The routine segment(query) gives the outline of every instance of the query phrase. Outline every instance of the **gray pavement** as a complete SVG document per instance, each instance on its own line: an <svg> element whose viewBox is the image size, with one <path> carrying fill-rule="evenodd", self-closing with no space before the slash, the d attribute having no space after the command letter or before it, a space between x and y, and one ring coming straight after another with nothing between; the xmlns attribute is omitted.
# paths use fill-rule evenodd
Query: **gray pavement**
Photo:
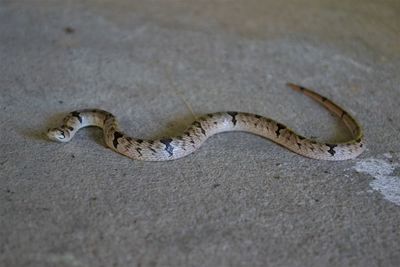
<svg viewBox="0 0 400 267"><path fill-rule="evenodd" d="M242 0L222 1L169 0L163 1L18 1L0 1L0 266L304 266L400 266L400 88L400 1L387 1L281 1ZM316 161L298 156L267 140L246 133L227 133L212 137L195 153L180 160L168 162L134 162L105 148L100 129L84 129L68 144L51 143L42 135L46 128L57 126L66 113L81 108L102 108L114 113L119 119L124 130L134 136L145 138L159 137L183 130L196 114L228 110L258 113L278 120L304 135L326 141L341 141L349 137L344 127L332 116L317 104L285 87L286 82L298 83L312 88L343 106L362 123L367 139L367 150L358 159L341 162Z"/></svg>

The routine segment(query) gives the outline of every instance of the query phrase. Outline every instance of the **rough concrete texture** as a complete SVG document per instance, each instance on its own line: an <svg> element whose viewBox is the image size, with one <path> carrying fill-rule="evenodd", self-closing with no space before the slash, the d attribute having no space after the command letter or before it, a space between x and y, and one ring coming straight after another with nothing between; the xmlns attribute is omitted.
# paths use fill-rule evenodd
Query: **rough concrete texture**
<svg viewBox="0 0 400 267"><path fill-rule="evenodd" d="M168 0L162 1L50 1L2 1L0 5L0 146L0 266L399 266L400 260L400 194L399 180L400 82L400 1L361 1L310 0L290 1L237 0L227 1ZM340 141L349 137L344 127L319 105L284 86L287 81L313 88L343 106L361 122L365 130L368 148L358 159L341 162L316 161L298 156L267 140L246 133L228 133L213 137L197 152L180 160L169 162L135 162L104 147L101 129L84 129L68 145L49 142L42 134L48 127L56 126L68 111L89 107L107 109L118 117L124 130L134 136L144 138L159 137L183 130L193 119L193 114L226 110L235 110L258 113L278 120L304 135L327 141Z"/></svg>

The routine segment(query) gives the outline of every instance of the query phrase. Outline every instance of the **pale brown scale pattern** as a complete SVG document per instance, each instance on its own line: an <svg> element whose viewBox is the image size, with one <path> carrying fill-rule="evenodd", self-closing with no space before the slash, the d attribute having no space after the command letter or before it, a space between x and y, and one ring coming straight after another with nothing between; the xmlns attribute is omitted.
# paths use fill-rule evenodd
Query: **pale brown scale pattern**
<svg viewBox="0 0 400 267"><path fill-rule="evenodd" d="M134 159L150 161L160 161L177 159L196 151L208 138L215 134L230 131L242 131L252 133L269 139L298 154L311 158L323 160L343 160L355 158L362 153L365 147L361 127L351 115L330 100L306 88L292 84L288 84L291 88L308 96L317 101L342 120L353 135L353 139L347 142L339 143L322 143L304 137L296 133L284 125L271 119L255 114L234 111L213 113L202 116L195 121L182 133L176 136L152 140L144 140L130 137L122 132L115 117L109 112L96 109L88 109L71 112L64 118L62 126L49 130L47 134L50 139L62 142L68 142L81 127L94 126L103 128L105 142L112 150Z"/></svg>

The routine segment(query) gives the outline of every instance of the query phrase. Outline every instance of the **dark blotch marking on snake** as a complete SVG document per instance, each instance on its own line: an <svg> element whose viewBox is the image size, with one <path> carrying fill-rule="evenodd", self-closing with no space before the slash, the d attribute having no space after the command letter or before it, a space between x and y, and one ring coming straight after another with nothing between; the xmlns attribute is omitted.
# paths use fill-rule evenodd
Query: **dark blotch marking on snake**
<svg viewBox="0 0 400 267"><path fill-rule="evenodd" d="M328 101L327 100L327 98L325 97L321 97L322 102Z"/></svg>
<svg viewBox="0 0 400 267"><path fill-rule="evenodd" d="M136 139L135 141L140 144L143 143L144 140L140 139Z"/></svg>
<svg viewBox="0 0 400 267"><path fill-rule="evenodd" d="M81 124L82 122L82 117L81 117L79 112L75 111L71 113L72 116L77 118L78 119Z"/></svg>
<svg viewBox="0 0 400 267"><path fill-rule="evenodd" d="M113 146L116 148L117 148L118 142L118 138L119 138L123 137L123 134L117 131L114 132Z"/></svg>
<svg viewBox="0 0 400 267"><path fill-rule="evenodd" d="M73 127L65 125L62 125L61 128L66 128L70 131L73 131L75 129Z"/></svg>
<svg viewBox="0 0 400 267"><path fill-rule="evenodd" d="M333 149L338 146L335 144L326 144L330 149L326 152L330 153L333 157L335 155L336 151Z"/></svg>
<svg viewBox="0 0 400 267"><path fill-rule="evenodd" d="M206 132L202 126L200 122L196 121L192 123L194 124L193 125L201 129L201 131L203 135L206 135Z"/></svg>
<svg viewBox="0 0 400 267"><path fill-rule="evenodd" d="M142 149L143 148L138 148L140 147L136 148L136 150L141 157L142 155L141 151Z"/></svg>
<svg viewBox="0 0 400 267"><path fill-rule="evenodd" d="M103 123L104 123L109 119L113 117L111 114L107 114L104 119Z"/></svg>
<svg viewBox="0 0 400 267"><path fill-rule="evenodd" d="M259 119L263 116L258 115L254 115L255 118Z"/></svg>
<svg viewBox="0 0 400 267"><path fill-rule="evenodd" d="M174 147L171 145L172 139L170 138L164 138L166 139L162 139L159 141L165 145L165 152L166 150L169 154L169 156L172 156L173 155L173 151Z"/></svg>
<svg viewBox="0 0 400 267"><path fill-rule="evenodd" d="M232 122L234 126L235 126L237 122L236 117L236 115L239 113L237 112L227 112L228 115L232 116Z"/></svg>
<svg viewBox="0 0 400 267"><path fill-rule="evenodd" d="M278 138L280 135L280 130L286 129L286 126L280 123L277 123L277 126L278 128L275 132Z"/></svg>

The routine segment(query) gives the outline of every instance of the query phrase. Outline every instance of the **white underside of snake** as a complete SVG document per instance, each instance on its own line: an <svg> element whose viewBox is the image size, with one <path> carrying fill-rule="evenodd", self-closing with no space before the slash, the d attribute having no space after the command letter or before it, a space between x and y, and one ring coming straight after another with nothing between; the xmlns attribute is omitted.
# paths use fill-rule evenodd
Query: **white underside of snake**
<svg viewBox="0 0 400 267"><path fill-rule="evenodd" d="M178 159L194 152L210 137L218 133L232 131L240 131L249 132L269 139L298 154L314 159L327 160L345 160L354 158L363 152L364 148L363 136L361 128L354 118L333 102L309 89L293 84L288 84L291 88L308 96L320 103L331 112L340 118L350 131L354 139L341 143L322 143L304 137L294 132L284 125L271 119L259 115L240 112L220 112L208 114L200 117L189 126L182 134L155 140L146 140L129 137L120 130L116 118L110 113L102 110L94 109L81 110L72 112L64 118L63 124L59 128L49 129L47 134L50 139L61 142L68 142L80 128L91 126L96 126L103 129L105 142L111 149L133 159L149 161L162 161Z"/></svg>

